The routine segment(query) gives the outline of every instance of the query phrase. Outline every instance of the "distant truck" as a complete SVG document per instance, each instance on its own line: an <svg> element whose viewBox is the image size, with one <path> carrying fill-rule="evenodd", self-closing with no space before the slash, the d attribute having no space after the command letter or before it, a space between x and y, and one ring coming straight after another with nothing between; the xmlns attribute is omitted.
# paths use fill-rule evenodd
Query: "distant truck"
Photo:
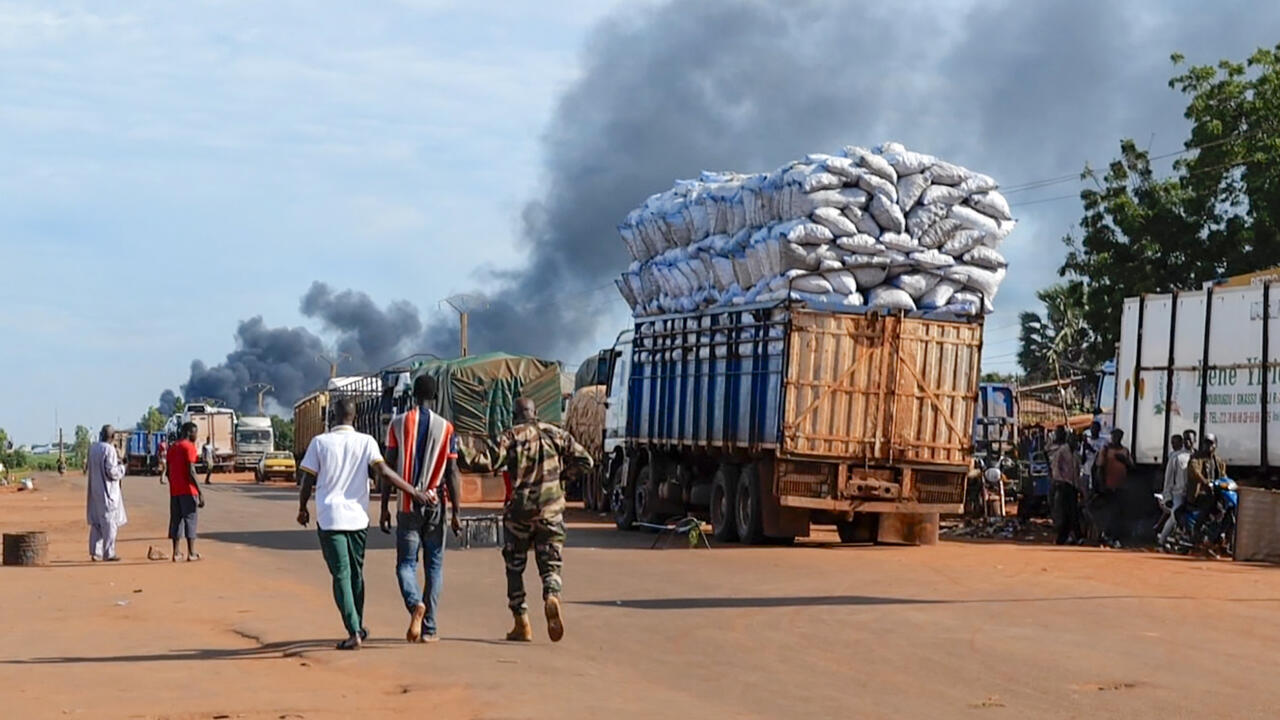
<svg viewBox="0 0 1280 720"><path fill-rule="evenodd" d="M235 465L235 432L236 416L234 411L228 408L216 407L202 403L188 403L182 414L182 422L194 422L197 429L195 445L200 455L197 464L198 471L205 472L209 460L205 455L205 446L212 446L213 471L231 471Z"/></svg>
<svg viewBox="0 0 1280 720"><path fill-rule="evenodd" d="M269 417L255 416L240 416L235 426L235 458L234 462L236 470L256 470L265 454L274 450L273 428Z"/></svg>
<svg viewBox="0 0 1280 720"><path fill-rule="evenodd" d="M1234 279L1198 290L1130 297L1124 301L1117 359L1104 368L1098 405L1100 422L1121 429L1137 463L1155 483L1162 479L1160 472L1167 458L1169 435L1191 429L1201 438L1210 433L1217 437L1218 451L1236 481L1260 482L1274 479L1280 466L1280 287L1276 270Z"/></svg>
<svg viewBox="0 0 1280 720"><path fill-rule="evenodd" d="M127 447L127 457L126 462L127 472L134 474L159 474L162 461L160 449L166 438L166 433L162 431L149 432L142 430L134 430L129 436Z"/></svg>
<svg viewBox="0 0 1280 720"><path fill-rule="evenodd" d="M936 543L939 513L961 513L972 456L972 436L983 330L982 319L798 303L718 308L696 313L641 318L618 338L608 379L602 457L587 493L608 496L616 525L624 529L639 523L658 524L689 513L709 517L716 539L754 544L809 536L812 523L835 525L842 542Z"/></svg>

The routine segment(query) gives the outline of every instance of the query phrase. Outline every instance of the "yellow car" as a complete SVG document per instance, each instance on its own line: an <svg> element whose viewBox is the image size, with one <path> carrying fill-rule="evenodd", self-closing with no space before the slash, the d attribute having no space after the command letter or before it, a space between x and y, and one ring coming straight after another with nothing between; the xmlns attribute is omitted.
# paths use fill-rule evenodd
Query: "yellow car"
<svg viewBox="0 0 1280 720"><path fill-rule="evenodd" d="M296 464L293 454L287 451L272 451L265 454L259 463L255 472L255 479L259 482L276 479L290 481L295 480Z"/></svg>

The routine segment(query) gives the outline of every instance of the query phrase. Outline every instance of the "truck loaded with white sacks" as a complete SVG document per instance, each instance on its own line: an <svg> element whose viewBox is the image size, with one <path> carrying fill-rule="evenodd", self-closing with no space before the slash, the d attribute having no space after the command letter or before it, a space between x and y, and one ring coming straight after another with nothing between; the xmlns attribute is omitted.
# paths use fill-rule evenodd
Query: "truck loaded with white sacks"
<svg viewBox="0 0 1280 720"><path fill-rule="evenodd" d="M835 524L842 541L930 543L936 540L939 513L961 513L972 454L972 430L980 369L983 323L1006 269L997 247L1015 225L1006 202L986 176L891 143L870 150L850 146L840 156L816 155L762 174L706 173L649 199L618 228L635 261L617 283L636 320L612 347L599 470L587 485L588 505L608 505L618 526L659 525L689 514L709 519L716 539L751 543L807 537L813 524Z"/></svg>

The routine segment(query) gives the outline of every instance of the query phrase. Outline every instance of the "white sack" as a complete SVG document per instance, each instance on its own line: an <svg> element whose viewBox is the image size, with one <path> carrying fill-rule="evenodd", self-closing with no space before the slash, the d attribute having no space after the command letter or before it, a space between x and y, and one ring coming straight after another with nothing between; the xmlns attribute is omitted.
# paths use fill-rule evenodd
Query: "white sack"
<svg viewBox="0 0 1280 720"><path fill-rule="evenodd" d="M904 176L920 173L935 164L937 160L934 156L902 149L891 151L887 149L882 151L885 158L897 173L900 179Z"/></svg>
<svg viewBox="0 0 1280 720"><path fill-rule="evenodd" d="M935 286L942 279L939 274L928 272L908 272L893 278L890 282L893 286L902 289L914 300L919 298Z"/></svg>
<svg viewBox="0 0 1280 720"><path fill-rule="evenodd" d="M929 180L922 174L901 175L896 185L897 193L897 203L904 213L911 210L929 186Z"/></svg>
<svg viewBox="0 0 1280 720"><path fill-rule="evenodd" d="M994 179L987 175L979 173L973 173L957 186L968 195L976 193L991 191L996 190L998 186Z"/></svg>
<svg viewBox="0 0 1280 720"><path fill-rule="evenodd" d="M932 183L944 185L957 185L964 181L971 173L962 167L943 161L938 161L925 171Z"/></svg>
<svg viewBox="0 0 1280 720"><path fill-rule="evenodd" d="M905 253L911 253L922 249L919 243L908 234L895 232L885 232L880 235L879 241L883 246L892 250Z"/></svg>
<svg viewBox="0 0 1280 720"><path fill-rule="evenodd" d="M910 260L917 266L921 268L937 270L955 265L955 260L950 256L942 253L937 250L932 249L923 251L911 253L909 256Z"/></svg>
<svg viewBox="0 0 1280 720"><path fill-rule="evenodd" d="M891 197L881 194L877 194L872 197L869 206L869 210L879 227L886 231L901 233L906 229L905 215L902 210Z"/></svg>
<svg viewBox="0 0 1280 720"><path fill-rule="evenodd" d="M997 191L991 191L975 193L968 198L968 203L983 213L1001 220L1012 220L1009 204L1002 194Z"/></svg>
<svg viewBox="0 0 1280 720"><path fill-rule="evenodd" d="M963 255L963 259L965 263L972 265L993 269L1002 268L1007 266L1007 261L997 250L983 245L978 245Z"/></svg>
<svg viewBox="0 0 1280 720"><path fill-rule="evenodd" d="M811 217L813 221L827 228L835 236L851 236L858 233L857 226L838 209L833 207L819 207L813 211Z"/></svg>
<svg viewBox="0 0 1280 720"><path fill-rule="evenodd" d="M880 176L870 172L864 172L858 179L858 187L873 196L877 194L886 196L891 200L895 202L897 193L896 184Z"/></svg>
<svg viewBox="0 0 1280 720"><path fill-rule="evenodd" d="M868 235L860 233L849 237L842 237L835 240L837 247L852 253L862 253L874 255L881 253L884 248L876 239Z"/></svg>
<svg viewBox="0 0 1280 720"><path fill-rule="evenodd" d="M940 248L942 252L954 257L961 257L980 244L985 236L981 231L966 228L954 232L946 243Z"/></svg>
<svg viewBox="0 0 1280 720"><path fill-rule="evenodd" d="M871 289L866 293L867 305L874 308L885 308L908 311L914 311L916 307L914 302L910 295L902 289L888 285L882 285Z"/></svg>
<svg viewBox="0 0 1280 720"><path fill-rule="evenodd" d="M965 205L955 205L949 212L949 217L958 221L973 229L986 233L998 233L1000 224L993 218Z"/></svg>
<svg viewBox="0 0 1280 720"><path fill-rule="evenodd" d="M841 269L841 270L823 272L823 276L830 285L834 292L846 295L851 294L857 291L858 287L855 277L850 271Z"/></svg>
<svg viewBox="0 0 1280 720"><path fill-rule="evenodd" d="M854 207L845 207L843 212L855 225L859 232L868 236L874 239L879 237L881 233L881 228L868 211L864 211Z"/></svg>
<svg viewBox="0 0 1280 720"><path fill-rule="evenodd" d="M919 203L923 205L957 205L966 199L968 195L956 187L935 184L927 187L922 193Z"/></svg>
<svg viewBox="0 0 1280 720"><path fill-rule="evenodd" d="M916 299L918 308L931 310L941 308L948 304L952 296L961 286L953 281L941 279L929 290Z"/></svg>
<svg viewBox="0 0 1280 720"><path fill-rule="evenodd" d="M937 222L946 218L950 208L943 204L918 204L906 214L907 232L914 238L920 239L926 230Z"/></svg>

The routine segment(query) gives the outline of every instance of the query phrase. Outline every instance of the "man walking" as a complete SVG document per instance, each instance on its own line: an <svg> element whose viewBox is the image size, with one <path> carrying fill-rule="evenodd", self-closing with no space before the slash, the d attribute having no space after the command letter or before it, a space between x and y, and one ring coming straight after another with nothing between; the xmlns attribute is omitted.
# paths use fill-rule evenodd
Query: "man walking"
<svg viewBox="0 0 1280 720"><path fill-rule="evenodd" d="M437 384L433 376L421 375L414 382L415 407L393 418L388 428L386 443L390 464L394 465L399 475L425 495L427 502L423 503L404 493L400 495L396 520L397 576L402 596L412 619L405 637L410 642L435 642L438 638L437 612L442 589L446 515L451 515L451 527L456 534L460 529L457 454L457 443L452 424L430 409L437 396ZM380 530L390 533L391 517L389 507L390 487L384 483L381 495ZM423 556L425 578L422 592L417 587L417 563L420 550ZM440 497L442 481L452 513L445 511L444 498Z"/></svg>
<svg viewBox="0 0 1280 720"><path fill-rule="evenodd" d="M1080 464L1078 457L1070 445L1067 430L1061 426L1055 430L1054 440L1056 445L1052 452L1050 470L1052 479L1053 517L1057 529L1056 544L1063 545L1073 538L1078 539L1082 537L1079 515L1079 485L1081 481Z"/></svg>
<svg viewBox="0 0 1280 720"><path fill-rule="evenodd" d="M358 411L354 399L345 396L335 403L334 410L340 424L328 432L314 436L297 471L300 488L298 523L305 527L309 522L308 502L314 485L316 490L317 527L320 546L333 581L333 594L348 634L347 639L337 644L337 650L358 650L369 632L363 625L364 590L363 567L368 526L369 474L375 469L383 479L421 502L426 502L425 494L411 487L387 466L373 437L356 431L352 425Z"/></svg>
<svg viewBox="0 0 1280 720"><path fill-rule="evenodd" d="M114 429L109 425L104 425L101 429L98 442L90 446L86 459L87 485L87 522L90 528L89 543L91 561L117 561L116 544L118 528L128 522L120 482L125 476L126 468L119 458L116 449L110 442Z"/></svg>
<svg viewBox="0 0 1280 720"><path fill-rule="evenodd" d="M516 399L514 414L515 425L499 438L496 457L510 477L511 491L503 515L504 544L502 550L506 568L508 600L515 622L506 639L514 641L532 641L532 628L528 618L523 578L530 547L534 549L535 559L543 585L544 607L550 639L555 643L562 638L564 629L560 599L561 588L562 550L566 535L563 514L565 502L561 469L563 464L574 470L592 465L590 454L566 432L554 426L538 421L535 404L529 398Z"/></svg>
<svg viewBox="0 0 1280 720"><path fill-rule="evenodd" d="M186 537L187 561L199 561L201 556L196 552L197 524L197 509L205 507L205 499L197 481L196 465L198 454L195 444L198 432L196 423L188 422L182 425L179 434L180 439L169 447L166 463L170 477L169 489L170 503L169 537L172 542L172 562L180 562L183 558L179 551L180 538ZM207 474L213 470L207 467Z"/></svg>

